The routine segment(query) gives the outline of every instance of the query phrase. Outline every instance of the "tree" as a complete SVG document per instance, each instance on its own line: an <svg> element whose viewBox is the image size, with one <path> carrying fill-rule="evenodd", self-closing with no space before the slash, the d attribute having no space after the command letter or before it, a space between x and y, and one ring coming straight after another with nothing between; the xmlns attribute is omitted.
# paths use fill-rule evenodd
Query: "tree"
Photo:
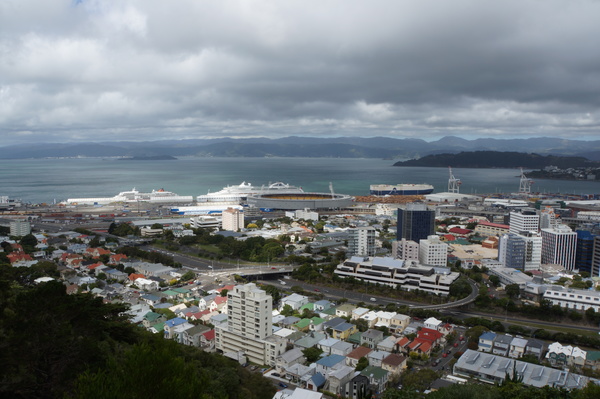
<svg viewBox="0 0 600 399"><path fill-rule="evenodd" d="M429 388L432 382L439 378L438 373L431 369L426 368L413 372L408 372L403 375L402 380L404 386L419 390L421 392Z"/></svg>
<svg viewBox="0 0 600 399"><path fill-rule="evenodd" d="M489 278L490 283L491 283L496 287L498 287L500 284L500 280L498 276L494 275L490 275Z"/></svg>
<svg viewBox="0 0 600 399"><path fill-rule="evenodd" d="M313 363L318 360L323 352L322 350L316 347L309 347L311 348L307 348L302 351L303 354L306 358L308 363Z"/></svg>
<svg viewBox="0 0 600 399"><path fill-rule="evenodd" d="M508 284L510 285L506 285L505 290L506 294L512 299L518 298L520 294L520 289L518 284Z"/></svg>
<svg viewBox="0 0 600 399"><path fill-rule="evenodd" d="M196 275L194 272L190 271L188 271L179 279L182 281L187 281L195 279Z"/></svg>
<svg viewBox="0 0 600 399"><path fill-rule="evenodd" d="M363 356L358 360L357 365L355 369L357 371L361 371L367 367L368 365L369 367L369 362L367 357Z"/></svg>

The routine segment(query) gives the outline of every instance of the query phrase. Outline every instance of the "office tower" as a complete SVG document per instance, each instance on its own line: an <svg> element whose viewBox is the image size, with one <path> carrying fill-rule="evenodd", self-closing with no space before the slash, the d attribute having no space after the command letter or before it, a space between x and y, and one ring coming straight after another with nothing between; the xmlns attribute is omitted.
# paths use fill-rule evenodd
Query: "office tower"
<svg viewBox="0 0 600 399"><path fill-rule="evenodd" d="M419 241L419 263L426 265L443 267L447 266L448 245L441 241L439 237L435 235L430 235L427 239Z"/></svg>
<svg viewBox="0 0 600 399"><path fill-rule="evenodd" d="M531 231L538 232L539 228L539 215L537 215L535 211L523 211L521 212L510 212L509 233L518 234L524 231Z"/></svg>
<svg viewBox="0 0 600 399"><path fill-rule="evenodd" d="M540 229L548 228L552 228L556 226L560 225L560 223L557 219L557 217L554 211L554 208L548 206L541 211L539 225Z"/></svg>
<svg viewBox="0 0 600 399"><path fill-rule="evenodd" d="M376 230L372 227L360 227L349 230L350 236L348 243L348 256L375 256L375 236Z"/></svg>
<svg viewBox="0 0 600 399"><path fill-rule="evenodd" d="M586 224L576 230L577 238L576 247L575 268L583 272L589 272L591 277L600 277L600 224Z"/></svg>
<svg viewBox="0 0 600 399"><path fill-rule="evenodd" d="M498 260L502 263L504 267L517 269L520 270L524 270L525 264L526 243L523 238L515 234L505 234L499 239L498 256Z"/></svg>
<svg viewBox="0 0 600 399"><path fill-rule="evenodd" d="M556 226L553 228L545 228L541 230L542 242L542 263L547 264L557 264L562 265L566 270L574 270L575 261L577 234L571 230L568 226L562 224Z"/></svg>
<svg viewBox="0 0 600 399"><path fill-rule="evenodd" d="M397 226L397 240L405 239L417 242L423 239L427 239L428 236L433 235L435 226L434 222L435 218L435 211L428 210L426 204L416 203L409 203L405 209L400 208L398 209Z"/></svg>

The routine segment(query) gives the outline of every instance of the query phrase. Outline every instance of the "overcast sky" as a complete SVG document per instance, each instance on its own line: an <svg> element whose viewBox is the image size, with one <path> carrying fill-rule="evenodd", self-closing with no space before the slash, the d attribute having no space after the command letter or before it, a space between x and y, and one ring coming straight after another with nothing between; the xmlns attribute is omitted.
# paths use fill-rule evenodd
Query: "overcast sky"
<svg viewBox="0 0 600 399"><path fill-rule="evenodd" d="M600 139L600 2L589 0L501 0L331 1L171 0L0 0L0 143L141 140L214 137L351 136L419 137L430 141L450 134L464 138L491 137L501 138L550 136L579 139Z"/></svg>

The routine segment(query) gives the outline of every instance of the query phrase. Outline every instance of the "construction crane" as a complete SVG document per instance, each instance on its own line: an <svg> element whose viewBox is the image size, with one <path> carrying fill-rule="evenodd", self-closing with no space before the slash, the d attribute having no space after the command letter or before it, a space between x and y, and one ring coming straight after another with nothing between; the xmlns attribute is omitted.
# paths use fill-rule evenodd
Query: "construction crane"
<svg viewBox="0 0 600 399"><path fill-rule="evenodd" d="M459 193L459 188L461 184L461 180L455 178L452 172L452 168L449 166L449 171L448 192L451 193Z"/></svg>

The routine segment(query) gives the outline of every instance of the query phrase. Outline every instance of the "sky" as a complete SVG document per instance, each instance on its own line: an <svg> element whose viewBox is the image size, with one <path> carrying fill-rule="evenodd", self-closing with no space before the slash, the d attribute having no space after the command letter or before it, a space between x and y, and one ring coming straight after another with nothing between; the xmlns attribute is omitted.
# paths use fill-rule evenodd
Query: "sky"
<svg viewBox="0 0 600 399"><path fill-rule="evenodd" d="M0 146L36 142L129 141L223 137L345 136L437 139L445 136L509 138L545 136L585 140L600 139L600 0L436 0L367 0L270 1L254 0L1 0L0 5Z"/></svg>

